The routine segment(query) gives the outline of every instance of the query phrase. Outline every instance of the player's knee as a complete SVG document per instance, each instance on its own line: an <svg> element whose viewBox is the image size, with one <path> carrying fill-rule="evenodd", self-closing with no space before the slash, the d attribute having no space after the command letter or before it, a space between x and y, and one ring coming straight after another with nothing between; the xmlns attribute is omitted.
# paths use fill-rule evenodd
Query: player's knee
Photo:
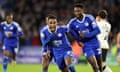
<svg viewBox="0 0 120 72"><path fill-rule="evenodd" d="M72 64L72 58L71 57L67 57L65 60L66 65L68 65Z"/></svg>
<svg viewBox="0 0 120 72"><path fill-rule="evenodd" d="M10 55L9 51L3 51L3 53L5 56L9 56Z"/></svg>

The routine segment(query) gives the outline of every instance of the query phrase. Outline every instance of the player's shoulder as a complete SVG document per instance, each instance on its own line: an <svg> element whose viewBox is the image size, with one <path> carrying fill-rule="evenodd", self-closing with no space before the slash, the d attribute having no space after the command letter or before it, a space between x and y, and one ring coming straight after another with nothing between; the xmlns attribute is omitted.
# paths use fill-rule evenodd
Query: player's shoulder
<svg viewBox="0 0 120 72"><path fill-rule="evenodd" d="M107 25L111 30L111 25L107 20Z"/></svg>
<svg viewBox="0 0 120 72"><path fill-rule="evenodd" d="M2 21L0 24L2 25L6 24L6 21Z"/></svg>
<svg viewBox="0 0 120 72"><path fill-rule="evenodd" d="M57 28L64 29L62 28L67 28L67 26L65 25L61 25L63 26L57 26Z"/></svg>
<svg viewBox="0 0 120 72"><path fill-rule="evenodd" d="M86 18L88 18L92 20L94 20L95 19L93 15L91 14L84 14Z"/></svg>
<svg viewBox="0 0 120 72"><path fill-rule="evenodd" d="M101 23L106 25L104 26L111 27L111 23L110 25L109 21L105 20L107 21L101 21L103 22Z"/></svg>
<svg viewBox="0 0 120 72"><path fill-rule="evenodd" d="M19 25L19 23L15 21L13 21L12 24L18 27Z"/></svg>
<svg viewBox="0 0 120 72"><path fill-rule="evenodd" d="M110 22L106 21L107 23L107 25L111 26Z"/></svg>
<svg viewBox="0 0 120 72"><path fill-rule="evenodd" d="M48 28L48 26L46 24L44 27L40 29L40 32L43 32L47 30Z"/></svg>
<svg viewBox="0 0 120 72"><path fill-rule="evenodd" d="M70 19L68 24L71 24L75 22L77 18L75 17Z"/></svg>

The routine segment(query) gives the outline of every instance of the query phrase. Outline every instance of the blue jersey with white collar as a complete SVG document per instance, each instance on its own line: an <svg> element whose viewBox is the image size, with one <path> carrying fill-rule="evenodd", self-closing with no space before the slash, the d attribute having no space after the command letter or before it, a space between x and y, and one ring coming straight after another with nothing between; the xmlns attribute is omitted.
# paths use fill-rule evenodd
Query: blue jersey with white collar
<svg viewBox="0 0 120 72"><path fill-rule="evenodd" d="M96 36L100 33L100 31L98 27L94 17L91 15L87 14L83 14L83 16L84 16L82 21L81 21L76 18L71 19L68 25L69 29L69 31L75 39L79 42L83 42L85 44L89 45L90 44L99 45L98 41ZM80 34L82 31L85 35L85 38L83 39L80 38Z"/></svg>
<svg viewBox="0 0 120 72"><path fill-rule="evenodd" d="M2 22L1 21L0 28L1 35L4 37L1 37L5 39L3 39L4 41L4 45L10 46L14 46L18 45L18 37L23 35L23 32L21 28L18 23L17 23L13 21L8 25L6 21ZM7 33L11 33L13 35L10 37L6 36L9 34ZM2 40L2 39L1 38L1 40Z"/></svg>
<svg viewBox="0 0 120 72"><path fill-rule="evenodd" d="M41 38L41 43L42 41L43 46L48 46L48 50L50 48L54 48L59 49L65 51L63 50L71 49L70 46L70 44L66 36L66 34L67 30L68 30L66 26L57 26L56 31L56 32L54 35L49 29L47 25L46 28L45 26L42 30L41 28L40 34Z"/></svg>

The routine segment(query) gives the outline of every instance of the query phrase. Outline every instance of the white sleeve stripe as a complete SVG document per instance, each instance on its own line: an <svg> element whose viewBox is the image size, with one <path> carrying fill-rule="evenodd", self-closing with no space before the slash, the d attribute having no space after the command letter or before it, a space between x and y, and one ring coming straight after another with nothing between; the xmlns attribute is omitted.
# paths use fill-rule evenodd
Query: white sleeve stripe
<svg viewBox="0 0 120 72"><path fill-rule="evenodd" d="M44 33L41 32L40 35L41 38L44 38L45 37Z"/></svg>
<svg viewBox="0 0 120 72"><path fill-rule="evenodd" d="M21 32L22 30L22 29L19 25L18 23L14 22L15 26L16 25L18 32Z"/></svg>
<svg viewBox="0 0 120 72"><path fill-rule="evenodd" d="M73 18L68 22L67 26L68 30L67 30L69 33L70 24L71 26L72 22L77 18Z"/></svg>

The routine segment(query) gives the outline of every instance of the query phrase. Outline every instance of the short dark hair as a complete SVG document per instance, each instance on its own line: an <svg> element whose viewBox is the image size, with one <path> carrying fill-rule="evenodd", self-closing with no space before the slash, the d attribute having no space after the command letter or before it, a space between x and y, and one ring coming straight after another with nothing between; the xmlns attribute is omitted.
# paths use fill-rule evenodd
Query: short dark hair
<svg viewBox="0 0 120 72"><path fill-rule="evenodd" d="M78 7L79 8L84 9L84 5L80 3L76 3L75 2L74 7Z"/></svg>
<svg viewBox="0 0 120 72"><path fill-rule="evenodd" d="M6 12L5 15L5 17L10 16L14 15L13 14L12 12Z"/></svg>
<svg viewBox="0 0 120 72"><path fill-rule="evenodd" d="M101 10L98 12L98 16L104 19L107 18L108 14L106 10Z"/></svg>
<svg viewBox="0 0 120 72"><path fill-rule="evenodd" d="M51 14L47 16L49 21L49 19L56 19L58 18L54 15L51 15Z"/></svg>

